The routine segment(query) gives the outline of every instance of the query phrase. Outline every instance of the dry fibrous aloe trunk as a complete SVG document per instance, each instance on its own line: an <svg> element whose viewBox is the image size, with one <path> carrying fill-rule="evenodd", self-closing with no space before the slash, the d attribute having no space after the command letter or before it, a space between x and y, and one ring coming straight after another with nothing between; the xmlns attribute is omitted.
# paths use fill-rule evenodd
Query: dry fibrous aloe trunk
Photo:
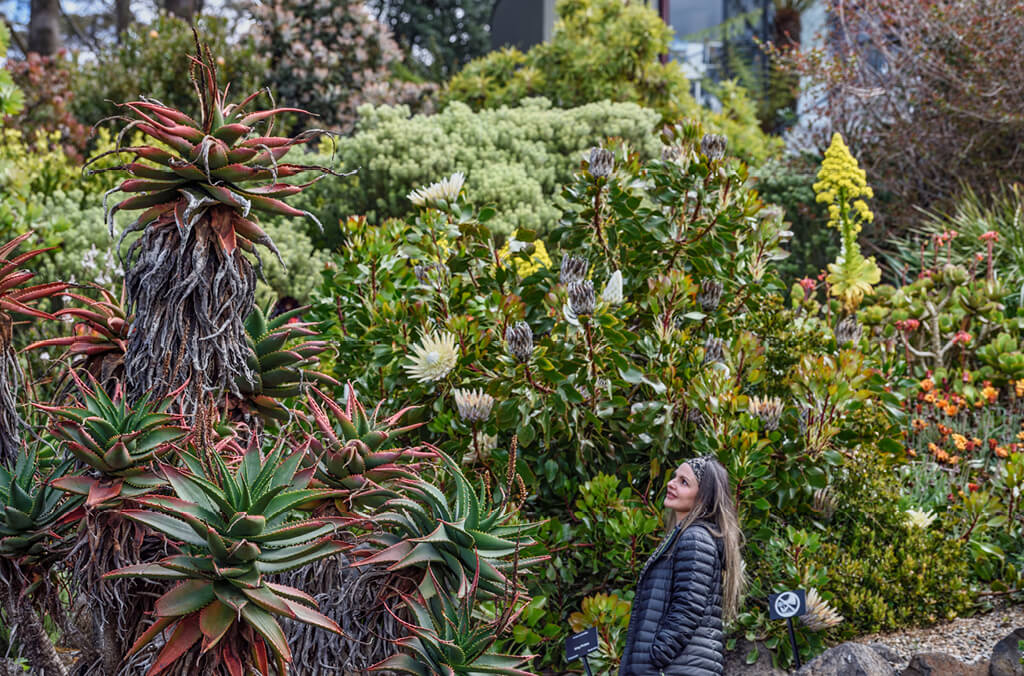
<svg viewBox="0 0 1024 676"><path fill-rule="evenodd" d="M160 397L187 382L191 385L182 392L181 410L192 416L204 396L227 390L237 395L235 380L249 377L244 319L253 308L256 276L252 266L237 248L229 255L220 248L209 218L200 217L186 222L183 234L181 226L147 229L129 250L125 281L129 313L135 313L125 356L127 394L135 402L151 390Z"/></svg>
<svg viewBox="0 0 1024 676"><path fill-rule="evenodd" d="M284 622L283 626L293 653L293 670L296 674L367 673L367 668L395 653L394 641L409 633L384 606L386 595L395 593L391 588L398 576L381 565L364 568L351 568L347 556L340 554L310 566L282 575L282 583L301 588L314 597L323 613L338 624L346 636L329 634L298 622ZM409 620L408 614L400 604L392 600L392 611Z"/></svg>
<svg viewBox="0 0 1024 676"><path fill-rule="evenodd" d="M32 595L25 593L25 582L20 572L0 561L0 586L4 591L2 599L4 611L7 616L12 639L20 645L22 654L32 666L33 673L42 676L67 676L68 673L46 631L41 618L32 601Z"/></svg>

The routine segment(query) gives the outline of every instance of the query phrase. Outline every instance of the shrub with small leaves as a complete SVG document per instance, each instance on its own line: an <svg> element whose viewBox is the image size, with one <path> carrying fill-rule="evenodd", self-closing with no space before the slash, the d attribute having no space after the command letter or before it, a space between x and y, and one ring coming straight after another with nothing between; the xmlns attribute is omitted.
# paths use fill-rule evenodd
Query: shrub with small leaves
<svg viewBox="0 0 1024 676"><path fill-rule="evenodd" d="M362 2L347 0L332 3L324 0L273 0L255 5L258 49L269 57L270 82L283 104L301 108L317 115L317 119L304 121L305 126L328 128L348 133L353 128L360 104L406 104L418 110L431 111L430 97L435 87L401 80L393 73L393 67L402 61L403 56L389 29L374 18Z"/></svg>

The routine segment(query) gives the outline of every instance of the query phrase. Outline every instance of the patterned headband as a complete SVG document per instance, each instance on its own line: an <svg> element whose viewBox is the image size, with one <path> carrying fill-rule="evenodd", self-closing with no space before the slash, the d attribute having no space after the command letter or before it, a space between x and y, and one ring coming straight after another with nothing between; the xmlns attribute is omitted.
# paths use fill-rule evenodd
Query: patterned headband
<svg viewBox="0 0 1024 676"><path fill-rule="evenodd" d="M687 461L691 468L699 485L702 481L707 465L710 461L715 460L715 456L709 455L705 455Z"/></svg>

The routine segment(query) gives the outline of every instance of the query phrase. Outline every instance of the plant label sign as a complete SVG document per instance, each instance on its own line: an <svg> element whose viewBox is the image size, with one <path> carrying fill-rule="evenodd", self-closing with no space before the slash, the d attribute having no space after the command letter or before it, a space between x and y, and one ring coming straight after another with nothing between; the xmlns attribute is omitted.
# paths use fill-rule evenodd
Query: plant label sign
<svg viewBox="0 0 1024 676"><path fill-rule="evenodd" d="M792 590L770 595L769 600L770 619L787 619L800 616L806 613L806 595L804 590Z"/></svg>
<svg viewBox="0 0 1024 676"><path fill-rule="evenodd" d="M566 638L566 661L569 662L582 658L598 649L598 635L596 627L592 627Z"/></svg>

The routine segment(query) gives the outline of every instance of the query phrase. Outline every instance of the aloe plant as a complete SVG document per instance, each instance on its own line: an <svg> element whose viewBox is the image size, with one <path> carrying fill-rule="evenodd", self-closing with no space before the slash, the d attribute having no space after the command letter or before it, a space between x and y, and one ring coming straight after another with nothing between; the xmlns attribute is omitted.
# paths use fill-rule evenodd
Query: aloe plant
<svg viewBox="0 0 1024 676"><path fill-rule="evenodd" d="M394 446L394 438L420 427L422 422L399 427L399 422L413 407L406 407L385 418L380 418L381 401L369 416L349 382L344 410L332 398L314 387L309 394L308 405L320 433L319 437L312 437L309 456L316 459L315 483L337 490L339 496L334 502L339 513L346 514L360 508L377 508L389 498L398 497L395 492L384 487L384 483L401 478L416 479L418 466L398 463L434 456L433 451L423 451L421 446L411 447Z"/></svg>
<svg viewBox="0 0 1024 676"><path fill-rule="evenodd" d="M441 586L435 578L430 578L433 593L427 598L417 600L407 596L403 599L406 607L411 610L415 623L401 622L413 633L394 642L409 652L394 655L370 668L371 671L385 671L413 674L417 676L479 676L485 674L499 674L509 676L533 676L532 672L519 668L534 657L498 654L488 651L501 632L515 620L518 612L499 618L492 624L479 621L473 615L474 594L455 597Z"/></svg>
<svg viewBox="0 0 1024 676"><path fill-rule="evenodd" d="M256 272L242 251L252 253L259 263L258 244L280 256L274 244L257 222L256 213L316 217L282 202L310 184L286 184L280 180L309 171L335 173L324 167L279 162L292 148L316 136L316 130L293 137L273 136L273 119L282 112L306 112L292 108L246 111L262 90L236 103L226 104L226 91L218 88L216 63L209 49L197 45L197 56L192 58L190 77L200 98L200 119L155 101L141 100L121 104L129 113L120 117L127 126L162 144L120 147L111 152L134 154L134 161L111 169L129 173L129 177L111 191L130 195L107 210L106 217L113 233L113 216L120 211L143 211L122 233L121 240L129 233L141 231L141 236L130 246L125 259L125 287L128 313L136 315L125 358L127 389L131 402L153 389L158 397L188 381L190 386L181 397L182 410L191 416L203 398L226 389L237 395L236 379L252 380L247 358L244 321L253 307Z"/></svg>
<svg viewBox="0 0 1024 676"><path fill-rule="evenodd" d="M180 543L180 553L152 563L131 566L108 573L107 578L137 577L178 581L174 587L155 602L155 622L138 638L126 657L133 655L167 629L174 628L148 673L160 674L196 645L200 653L209 654L233 676L242 676L250 666L257 666L262 674L269 674L268 651L274 656L279 674L284 675L292 654L277 619L288 618L340 633L335 623L318 612L313 598L297 589L268 581L267 576L298 568L343 551L346 546L332 539L338 520L326 519L293 520L294 507L304 502L329 497L331 490L308 488L313 469L299 470L303 449L285 453L282 447L263 454L254 440L244 452L236 469L232 472L218 453L209 453L210 468L190 453L180 453L185 469L164 465L162 470L175 496L149 495L136 500L149 510L124 510L123 515Z"/></svg>
<svg viewBox="0 0 1024 676"><path fill-rule="evenodd" d="M51 567L66 555L72 544L72 535L81 515L81 497L69 495L51 485L51 479L68 471L71 463L66 461L58 465L46 476L41 473L34 450L23 449L12 468L0 467L0 582L4 591L2 602L9 621L18 627L18 636L34 673L61 675L67 673L47 635L34 602L37 590Z"/></svg>
<svg viewBox="0 0 1024 676"><path fill-rule="evenodd" d="M123 498L138 497L164 484L163 479L152 470L152 463L173 449L173 444L188 433L179 423L179 417L166 412L174 398L168 397L151 404L147 394L134 406L129 406L119 385L112 398L94 380L92 387L74 375L80 391L82 406L54 406L34 404L54 418L49 432L95 476L78 475L61 477L53 483L56 487L74 494L87 496L86 506L92 508L107 508L119 506Z"/></svg>
<svg viewBox="0 0 1024 676"><path fill-rule="evenodd" d="M13 313L50 319L54 316L29 305L34 301L51 296L66 290L68 284L60 282L24 286L36 274L21 268L26 262L50 249L37 249L14 256L13 254L22 243L32 236L31 230L0 246L0 462L13 463L20 446L20 429L23 423L16 409L16 402L20 372L13 346Z"/></svg>
<svg viewBox="0 0 1024 676"><path fill-rule="evenodd" d="M64 358L68 359L69 366L74 369L83 369L102 384L123 381L124 355L130 327L124 309L123 288L120 300L108 290L93 284L92 289L96 290L102 297L98 300L73 291L64 294L84 304L84 307L65 308L53 313L55 318L71 317L77 320L72 327L72 335L40 340L29 345L24 349L67 347Z"/></svg>
<svg viewBox="0 0 1024 676"><path fill-rule="evenodd" d="M456 588L461 596L476 588L493 597L503 596L518 589L519 582L505 574L547 560L546 556L519 559L520 550L536 543L529 535L539 523L510 523L517 513L506 499L494 506L484 491L477 492L455 462L443 451L432 449L442 461L446 473L455 481L454 497L450 499L433 484L422 479L400 479L395 482L399 497L389 499L381 506L383 511L373 514L371 522L389 531L371 536L367 539L378 551L352 564L356 566L384 563L393 571L411 568L425 571L420 588L435 574L447 588Z"/></svg>
<svg viewBox="0 0 1024 676"><path fill-rule="evenodd" d="M235 384L242 397L240 405L244 415L254 413L265 419L287 421L292 413L281 401L287 398L302 395L310 384L315 383L337 386L338 382L329 376L314 369L319 363L318 356L329 349L329 344L310 322L297 321L298 316L309 307L299 307L271 318L268 311L255 306L244 322L248 351L247 363L252 378L237 376Z"/></svg>
<svg viewBox="0 0 1024 676"><path fill-rule="evenodd" d="M52 484L70 470L71 460L60 463L46 477L42 476L35 451L24 449L18 456L14 465L9 469L0 465L0 557L27 567L47 567L64 556L70 546L70 534L81 514L82 497L68 495Z"/></svg>

